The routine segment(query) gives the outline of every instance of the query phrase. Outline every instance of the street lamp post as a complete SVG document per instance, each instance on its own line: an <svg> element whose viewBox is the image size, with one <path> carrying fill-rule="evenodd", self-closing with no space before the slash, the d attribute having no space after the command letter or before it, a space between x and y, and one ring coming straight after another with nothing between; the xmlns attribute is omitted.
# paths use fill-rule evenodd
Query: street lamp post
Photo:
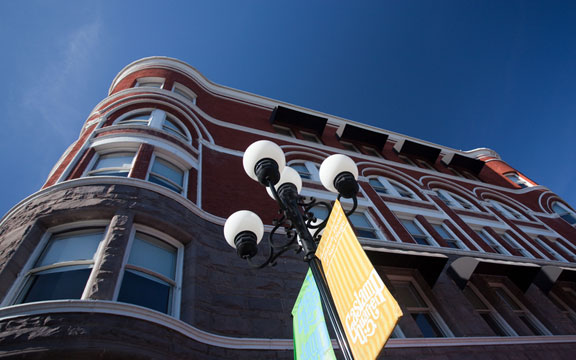
<svg viewBox="0 0 576 360"><path fill-rule="evenodd" d="M311 210L315 207L324 207L330 212L332 205L326 202L317 201L313 198L307 200L299 195L302 185L302 181L298 173L292 168L285 166L285 157L280 147L274 143L266 140L262 140L254 143L247 148L243 158L244 169L249 176L266 187L270 196L278 202L280 217L274 220L274 227L268 238L269 254L263 262L257 263L253 261L264 233L263 223L257 215L250 211L242 210L233 214L227 219L224 229L226 241L237 250L238 255L249 262L253 267L262 268L269 265L274 266L278 257L288 250L294 250L298 253L303 252L303 260L308 263L316 282L323 306L336 335L339 346L343 353L345 359L353 359L347 339L324 275L321 262L315 255L321 231L326 225L328 219L319 222ZM353 200L353 208L346 213L347 217L357 208L357 193L359 188L357 183L358 171L356 165L349 157L338 154L326 158L320 168L320 179L325 188L338 194L338 198L348 198ZM282 227L285 231L285 239L281 242L275 239L276 232Z"/></svg>

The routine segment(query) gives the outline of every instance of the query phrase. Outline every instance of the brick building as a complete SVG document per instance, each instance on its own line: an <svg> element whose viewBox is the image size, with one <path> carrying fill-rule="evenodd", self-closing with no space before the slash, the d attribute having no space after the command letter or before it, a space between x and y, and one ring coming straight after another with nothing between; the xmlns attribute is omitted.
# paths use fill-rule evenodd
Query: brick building
<svg viewBox="0 0 576 360"><path fill-rule="evenodd" d="M290 312L307 268L298 256L283 256L276 267L253 271L225 243L221 229L227 217L239 209L248 209L260 214L269 226L277 209L262 187L243 173L241 156L248 145L263 138L281 145L288 164L299 172L304 181L303 195L329 200L335 199L318 181L318 165L330 154L343 153L355 160L360 172L359 208L351 219L366 252L405 312L382 356L392 359L571 359L576 348L576 212L558 196L508 165L495 151L486 148L462 151L215 84L188 65L173 58L153 57L136 61L121 71L113 81L108 95L89 115L77 139L57 162L42 189L20 202L1 219L0 230L0 357L39 358L293 359Z"/></svg>

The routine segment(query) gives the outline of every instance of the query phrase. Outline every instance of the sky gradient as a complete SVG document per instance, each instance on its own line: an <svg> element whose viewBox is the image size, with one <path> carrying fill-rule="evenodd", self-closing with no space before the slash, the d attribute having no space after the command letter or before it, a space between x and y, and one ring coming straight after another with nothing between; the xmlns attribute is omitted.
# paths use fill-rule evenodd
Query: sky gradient
<svg viewBox="0 0 576 360"><path fill-rule="evenodd" d="M130 62L146 56L170 56L187 62L215 83L313 109L461 150L488 147L498 152L505 161L536 182L549 188L575 206L576 168L573 143L576 130L576 1L383 1L254 1L155 1L0 1L0 44L5 56L0 57L2 71L0 153L5 166L0 189L0 214L40 188L60 156L75 139L91 110L106 96L113 77Z"/></svg>

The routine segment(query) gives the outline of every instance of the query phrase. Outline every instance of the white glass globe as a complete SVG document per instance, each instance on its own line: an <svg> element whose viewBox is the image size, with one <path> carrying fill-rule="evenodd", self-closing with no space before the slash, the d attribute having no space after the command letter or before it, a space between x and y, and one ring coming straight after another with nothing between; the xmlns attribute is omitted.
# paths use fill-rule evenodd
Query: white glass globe
<svg viewBox="0 0 576 360"><path fill-rule="evenodd" d="M259 181L255 173L255 165L261 160L267 158L274 160L278 165L279 172L282 173L285 166L285 157L281 148L276 144L267 140L260 140L251 144L246 150L243 157L243 166L247 175L254 180Z"/></svg>
<svg viewBox="0 0 576 360"><path fill-rule="evenodd" d="M247 210L241 210L232 214L226 221L224 228L224 235L228 244L234 248L236 248L235 242L235 238L240 232L249 231L255 234L257 239L257 243L261 242L264 232L264 226L259 216L252 212Z"/></svg>
<svg viewBox="0 0 576 360"><path fill-rule="evenodd" d="M338 191L334 185L334 181L336 177L343 172L348 172L352 173L356 181L358 177L358 170L356 165L352 159L347 156L340 154L336 154L330 156L324 160L320 167L319 174L320 179L324 187L328 190L332 192L338 193Z"/></svg>
<svg viewBox="0 0 576 360"><path fill-rule="evenodd" d="M297 193L300 193L302 186L302 180L300 176L296 170L288 166L286 166L282 172L281 177L278 183L274 186L277 191L281 185L287 183L291 183L295 185L297 189ZM266 187L267 191L270 197L274 198L273 194L269 187Z"/></svg>

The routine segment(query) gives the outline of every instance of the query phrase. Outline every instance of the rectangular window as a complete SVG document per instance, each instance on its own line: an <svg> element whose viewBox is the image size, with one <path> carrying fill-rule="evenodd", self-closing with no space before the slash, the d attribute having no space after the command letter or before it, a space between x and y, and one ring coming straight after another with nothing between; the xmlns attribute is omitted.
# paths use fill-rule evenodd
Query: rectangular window
<svg viewBox="0 0 576 360"><path fill-rule="evenodd" d="M509 180L518 185L522 188L524 188L532 186L529 182L518 174L516 173L506 173L508 174L504 174Z"/></svg>
<svg viewBox="0 0 576 360"><path fill-rule="evenodd" d="M462 292L474 308L475 312L479 314L496 335L501 336L514 336L516 334L500 315L478 291L470 283Z"/></svg>
<svg viewBox="0 0 576 360"><path fill-rule="evenodd" d="M372 224L364 214L360 212L356 212L349 216L349 219L356 231L357 236L360 237L372 239L379 239L379 237L376 230Z"/></svg>
<svg viewBox="0 0 576 360"><path fill-rule="evenodd" d="M135 152L116 152L118 153L101 154L98 158L91 171L88 172L88 176L116 176L127 177L131 169L135 154Z"/></svg>
<svg viewBox="0 0 576 360"><path fill-rule="evenodd" d="M442 238L447 244L449 248L459 249L461 248L460 243L444 225L440 224L432 224L433 227L436 231Z"/></svg>
<svg viewBox="0 0 576 360"><path fill-rule="evenodd" d="M172 313L173 294L176 282L177 249L169 244L147 234L137 232L133 240L117 300L153 309L167 314Z"/></svg>
<svg viewBox="0 0 576 360"><path fill-rule="evenodd" d="M185 98L195 104L197 95L188 88L181 84L177 83L175 83L172 91L177 94Z"/></svg>
<svg viewBox="0 0 576 360"><path fill-rule="evenodd" d="M292 131L288 128L275 125L273 125L273 128L276 133L285 136L290 137L294 137L294 135Z"/></svg>
<svg viewBox="0 0 576 360"><path fill-rule="evenodd" d="M490 284L492 288L497 295L508 308L523 322L533 335L551 335L548 329L532 314L528 310L523 304L519 301L501 284Z"/></svg>
<svg viewBox="0 0 576 360"><path fill-rule="evenodd" d="M305 164L300 163L290 164L289 166L298 172L298 173L302 179L306 179L310 180L312 179L312 175L311 173Z"/></svg>
<svg viewBox="0 0 576 360"><path fill-rule="evenodd" d="M398 155L399 159L405 163L406 164L416 167L416 164L408 157L404 155Z"/></svg>
<svg viewBox="0 0 576 360"><path fill-rule="evenodd" d="M300 133L303 139L307 141L321 144L322 143L320 139L314 134L302 131L300 131Z"/></svg>
<svg viewBox="0 0 576 360"><path fill-rule="evenodd" d="M353 152L360 152L356 146L354 144L342 141L340 141L341 145L347 150Z"/></svg>
<svg viewBox="0 0 576 360"><path fill-rule="evenodd" d="M142 78L138 79L136 83L136 87L143 87L162 88L164 82L164 78L150 77L145 77L147 78Z"/></svg>
<svg viewBox="0 0 576 360"><path fill-rule="evenodd" d="M400 219L401 223L410 234L415 241L417 243L421 245L431 245L430 239L428 235L421 229L415 220Z"/></svg>
<svg viewBox="0 0 576 360"><path fill-rule="evenodd" d="M27 275L26 283L17 300L18 303L65 299L80 299L90 275L95 256L104 237L104 228L89 228L80 230L70 231L52 235L48 241L43 251Z"/></svg>
<svg viewBox="0 0 576 360"><path fill-rule="evenodd" d="M377 157L382 158L382 156L380 152L373 147L367 146L363 146L363 150L364 150L366 154Z"/></svg>
<svg viewBox="0 0 576 360"><path fill-rule="evenodd" d="M483 230L475 230L476 234L488 245L497 253L507 255L511 255L503 246L494 239L486 232Z"/></svg>
<svg viewBox="0 0 576 360"><path fill-rule="evenodd" d="M378 179L372 178L370 180L369 178L369 183L373 189L377 192L381 194L387 194L389 193L387 189Z"/></svg>
<svg viewBox="0 0 576 360"><path fill-rule="evenodd" d="M148 177L148 181L165 187L178 193L183 193L184 171L178 167L167 161L161 158L157 157L154 160L150 173Z"/></svg>
<svg viewBox="0 0 576 360"><path fill-rule="evenodd" d="M392 284L394 288L394 297L402 307L406 315L410 315L417 325L424 337L441 337L450 336L451 334L446 325L439 315L412 281L400 281L392 279Z"/></svg>
<svg viewBox="0 0 576 360"><path fill-rule="evenodd" d="M417 160L417 161L420 166L420 167L435 171L436 170L428 161L420 159Z"/></svg>
<svg viewBox="0 0 576 360"><path fill-rule="evenodd" d="M520 245L517 241L512 238L512 236L507 233L503 233L499 234L510 246L518 251L523 256L530 258L534 258L530 252L529 252Z"/></svg>

